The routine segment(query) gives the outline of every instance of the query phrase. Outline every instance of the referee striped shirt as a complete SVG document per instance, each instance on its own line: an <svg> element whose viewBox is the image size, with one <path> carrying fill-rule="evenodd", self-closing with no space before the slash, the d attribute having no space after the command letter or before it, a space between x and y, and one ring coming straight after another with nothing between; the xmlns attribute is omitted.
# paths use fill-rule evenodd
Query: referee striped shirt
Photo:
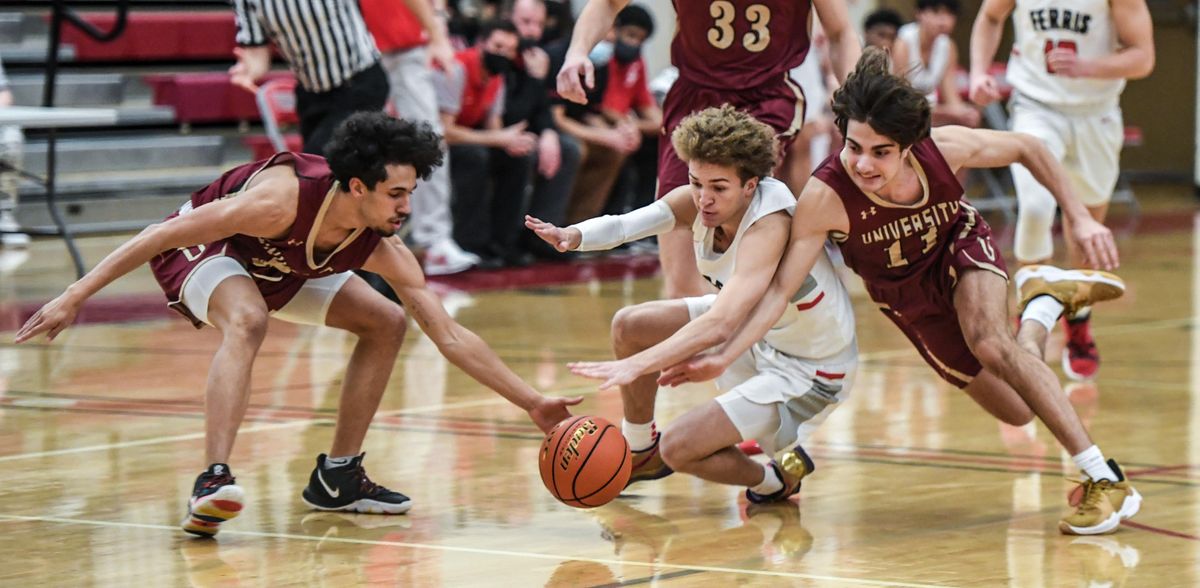
<svg viewBox="0 0 1200 588"><path fill-rule="evenodd" d="M380 55L360 13L356 0L232 0L237 28L236 43L243 46L261 46L273 41L290 64L300 86L312 92L327 92L342 85L356 74L369 68L379 60Z"/></svg>

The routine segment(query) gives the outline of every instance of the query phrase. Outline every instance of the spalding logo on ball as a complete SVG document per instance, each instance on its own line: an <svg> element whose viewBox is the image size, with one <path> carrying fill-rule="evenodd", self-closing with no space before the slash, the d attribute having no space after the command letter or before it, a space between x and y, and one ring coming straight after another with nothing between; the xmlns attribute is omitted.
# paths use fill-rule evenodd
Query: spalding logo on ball
<svg viewBox="0 0 1200 588"><path fill-rule="evenodd" d="M631 473L632 461L628 445L618 428L603 418L591 416L577 416L559 423L547 434L539 454L539 469L544 486L559 500L572 507L587 508L600 506L613 500L627 484Z"/></svg>

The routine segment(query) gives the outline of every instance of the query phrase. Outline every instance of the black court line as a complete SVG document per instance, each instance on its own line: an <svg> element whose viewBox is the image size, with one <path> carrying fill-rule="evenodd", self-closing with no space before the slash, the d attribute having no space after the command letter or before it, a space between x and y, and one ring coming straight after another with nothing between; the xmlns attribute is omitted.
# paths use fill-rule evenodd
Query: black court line
<svg viewBox="0 0 1200 588"><path fill-rule="evenodd" d="M594 585L590 588L616 588L624 586L632 586L651 583L657 581L666 580L706 573L706 570L680 570L674 572L664 573L612 583Z"/></svg>

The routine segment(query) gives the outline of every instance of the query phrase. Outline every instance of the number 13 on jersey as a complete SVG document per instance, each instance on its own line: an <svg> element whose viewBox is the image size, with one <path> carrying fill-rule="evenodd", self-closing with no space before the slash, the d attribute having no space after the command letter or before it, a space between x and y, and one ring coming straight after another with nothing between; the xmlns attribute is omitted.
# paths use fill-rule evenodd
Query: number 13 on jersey
<svg viewBox="0 0 1200 588"><path fill-rule="evenodd" d="M708 30L707 39L712 46L718 49L726 49L733 45L736 35L733 24L737 17L736 8L730 0L716 0L710 4L710 14L714 20L713 26ZM771 18L770 8L761 4L752 4L746 8L744 16L750 25L750 31L744 34L741 39L742 45L748 51L757 53L766 49L772 40L768 26Z"/></svg>

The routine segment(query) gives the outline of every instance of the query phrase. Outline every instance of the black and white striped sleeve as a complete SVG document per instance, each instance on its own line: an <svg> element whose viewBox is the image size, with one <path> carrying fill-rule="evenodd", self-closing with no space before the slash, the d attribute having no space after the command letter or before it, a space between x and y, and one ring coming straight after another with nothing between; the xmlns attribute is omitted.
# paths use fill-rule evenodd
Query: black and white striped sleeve
<svg viewBox="0 0 1200 588"><path fill-rule="evenodd" d="M262 25L258 19L257 9L250 0L230 0L234 10L236 29L235 41L240 46L259 46L266 45L270 40L264 31Z"/></svg>

